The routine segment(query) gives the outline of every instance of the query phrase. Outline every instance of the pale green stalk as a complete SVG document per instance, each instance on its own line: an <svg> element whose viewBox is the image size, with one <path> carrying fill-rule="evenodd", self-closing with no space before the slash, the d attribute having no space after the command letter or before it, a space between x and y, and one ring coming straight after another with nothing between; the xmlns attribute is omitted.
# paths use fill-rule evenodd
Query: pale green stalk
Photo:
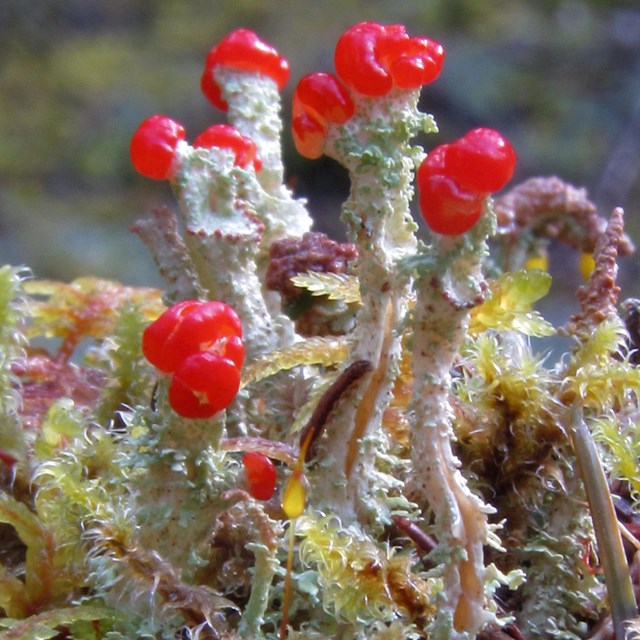
<svg viewBox="0 0 640 640"><path fill-rule="evenodd" d="M459 470L460 464L452 450L453 433L451 401L452 387L451 370L467 330L471 308L482 301L484 281L480 264L487 250L485 239L491 229L493 217L490 211L486 211L481 221L467 234L453 237L435 236L431 253L424 255L424 265L418 268L416 283L417 298L414 310L413 353L413 387L411 449L413 468L411 483L411 498L434 515L434 534L438 542L442 560L443 593L436 620L431 629L434 638L473 638L486 623L495 620L494 615L486 609L484 548L489 536L487 516L494 510L471 492Z"/></svg>
<svg viewBox="0 0 640 640"><path fill-rule="evenodd" d="M418 91L392 93L382 98L357 97L355 114L343 125L331 128L325 150L326 154L336 159L348 169L351 181L351 192L342 212L350 240L358 247L357 272L362 303L351 339L350 361L365 360L371 363L372 372L357 385L351 402L343 402L327 426L326 449L322 457L326 465L314 480L323 504L332 509L346 522L356 517L370 521L388 518L371 499L371 485L376 457L376 437L381 424L383 412L389 402L401 352L401 334L399 330L410 294L410 278L398 268L401 260L415 253L417 242L415 235L416 226L408 207L413 194L412 182L416 163L424 156L421 149L410 146L409 141L417 132L431 124L429 117L417 111Z"/></svg>

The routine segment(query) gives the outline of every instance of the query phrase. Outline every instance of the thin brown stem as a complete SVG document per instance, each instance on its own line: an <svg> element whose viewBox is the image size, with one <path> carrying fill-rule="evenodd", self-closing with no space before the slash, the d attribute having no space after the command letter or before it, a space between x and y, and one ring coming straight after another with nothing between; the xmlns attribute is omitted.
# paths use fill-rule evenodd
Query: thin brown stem
<svg viewBox="0 0 640 640"><path fill-rule="evenodd" d="M583 418L582 409L578 403L574 403L571 410L571 420L573 443L589 505L607 588L610 608L616 637L624 640L628 621L637 616L638 612L617 518L608 486L607 479L591 435Z"/></svg>

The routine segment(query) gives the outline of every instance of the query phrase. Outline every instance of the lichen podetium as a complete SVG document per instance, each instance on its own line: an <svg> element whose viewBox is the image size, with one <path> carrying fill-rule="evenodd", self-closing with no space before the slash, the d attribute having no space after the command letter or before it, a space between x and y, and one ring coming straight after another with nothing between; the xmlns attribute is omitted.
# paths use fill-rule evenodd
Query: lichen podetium
<svg viewBox="0 0 640 640"><path fill-rule="evenodd" d="M336 73L314 72L302 78L294 91L291 132L299 153L312 159L326 154L348 169L352 189L341 213L349 242L339 243L311 230L311 216L283 182L280 91L289 77L288 63L276 49L245 28L228 34L207 56L201 87L212 104L227 113L228 124L214 124L189 143L183 125L160 113L145 120L131 139L131 162L146 177L170 181L178 209L163 208L133 225L167 282L163 292L86 277L68 284L30 279L23 269L0 267L0 512L1 532L0 625L8 638L89 640L147 638L360 640L554 638L606 637L606 628L639 628L627 565L639 546L640 454L639 301L627 300L618 311L617 254L632 252L619 208L606 221L582 191L556 178L533 178L500 195L515 170L516 153L504 135L482 126L427 152L413 138L437 131L433 117L417 109L422 87L438 79L445 49L433 39L409 36L403 26L364 22L345 31L336 47ZM533 307L550 289L546 257L551 240L590 258L576 313L560 332L571 337L568 353L555 363L533 349L530 339L557 332ZM411 215L415 179L425 231ZM628 546L602 544L619 530L619 517ZM593 521L585 495L591 505L609 505Z"/></svg>

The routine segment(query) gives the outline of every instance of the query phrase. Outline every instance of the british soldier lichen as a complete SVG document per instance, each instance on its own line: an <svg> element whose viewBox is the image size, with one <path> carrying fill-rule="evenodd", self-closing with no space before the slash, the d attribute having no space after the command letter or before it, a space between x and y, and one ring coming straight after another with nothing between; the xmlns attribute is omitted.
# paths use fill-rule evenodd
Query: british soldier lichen
<svg viewBox="0 0 640 640"><path fill-rule="evenodd" d="M417 109L421 87L438 78L445 49L432 39L409 36L403 26L364 22L345 31L335 51L336 74L321 71L303 77L294 93L292 136L300 153L312 159L326 154L347 167L352 189L341 213L349 242L340 244L310 230L312 218L283 182L280 93L290 71L281 53L245 28L231 33L208 54L201 86L213 105L227 112L228 123L213 125L190 143L181 124L162 114L146 119L131 140L132 162L146 177L168 180L179 203L133 225L166 280L162 306L159 292L85 277L71 284L29 280L18 269L0 267L0 624L12 638L191 638L430 639L589 637L598 618L621 629L636 610L629 606L626 559L608 555L602 573L582 481L593 496L589 472L597 469L574 444L578 427L597 443L632 544L638 543L640 373L637 366L637 300L625 303L619 316L616 255L632 251L617 209L606 222L582 191L556 178L534 178L492 200L514 172L515 153L504 135L481 127L450 143L426 150L411 143L418 134L436 132L435 119ZM569 353L555 364L533 349L530 339L557 331L533 307L548 292L552 276L539 270L554 239L594 259L579 294L580 309L563 330L573 338ZM424 237L410 213L416 175L422 214L430 229Z"/></svg>

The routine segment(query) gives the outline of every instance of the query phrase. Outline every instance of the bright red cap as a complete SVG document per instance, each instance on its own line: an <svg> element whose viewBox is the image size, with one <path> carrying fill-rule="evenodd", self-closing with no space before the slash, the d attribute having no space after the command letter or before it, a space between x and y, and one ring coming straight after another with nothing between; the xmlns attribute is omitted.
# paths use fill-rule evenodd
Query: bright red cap
<svg viewBox="0 0 640 640"><path fill-rule="evenodd" d="M164 115L152 115L139 125L130 142L130 156L132 163L137 171L146 177L158 180L167 180L173 176L175 152L178 142L186 137L183 125Z"/></svg>
<svg viewBox="0 0 640 640"><path fill-rule="evenodd" d="M255 142L248 137L243 135L233 126L224 124L217 124L208 128L204 131L194 140L193 145L194 148L203 147L207 148L216 147L230 149L235 153L235 164L241 168L245 168L251 163L257 173L262 167L262 163L257 154L257 148Z"/></svg>
<svg viewBox="0 0 640 640"><path fill-rule="evenodd" d="M403 25L383 25L373 22L362 22L353 26L342 35L337 44L334 59L337 74L346 85L364 95L374 97L385 95L394 87L401 89L413 89L435 80L440 73L444 59L444 49L440 44L427 38L409 38Z"/></svg>
<svg viewBox="0 0 640 640"><path fill-rule="evenodd" d="M279 89L283 88L289 77L289 66L287 61L279 54L275 48L261 40L255 33L247 29L239 29L230 33L216 46L211 49L206 58L205 69L201 82L201 87L204 94L217 108L226 111L229 107L222 98L220 90L213 77L213 72L216 67L223 66L239 71L263 74L273 79L276 83Z"/></svg>

